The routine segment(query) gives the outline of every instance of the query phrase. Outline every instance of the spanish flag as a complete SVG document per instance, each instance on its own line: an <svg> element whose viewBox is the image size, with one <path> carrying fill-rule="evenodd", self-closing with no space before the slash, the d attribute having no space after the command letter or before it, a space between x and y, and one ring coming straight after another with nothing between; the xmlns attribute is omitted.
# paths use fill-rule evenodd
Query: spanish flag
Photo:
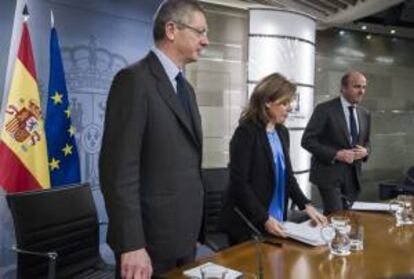
<svg viewBox="0 0 414 279"><path fill-rule="evenodd" d="M45 189L50 187L46 139L44 131L44 125L36 76L35 65L31 45L31 41L26 19L24 20L20 44L15 64L7 100L5 104L4 120L0 132L0 185L9 193Z"/></svg>

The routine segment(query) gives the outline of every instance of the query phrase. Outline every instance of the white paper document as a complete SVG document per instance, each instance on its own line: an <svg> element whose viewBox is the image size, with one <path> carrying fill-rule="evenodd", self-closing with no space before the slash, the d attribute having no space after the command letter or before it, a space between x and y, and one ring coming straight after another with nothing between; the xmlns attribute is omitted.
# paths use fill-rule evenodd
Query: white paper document
<svg viewBox="0 0 414 279"><path fill-rule="evenodd" d="M283 225L285 227L287 235L291 238L296 240L307 244L313 246L321 246L327 243L322 239L321 232L321 227L317 226L313 227L310 222L307 221L302 223L284 222Z"/></svg>
<svg viewBox="0 0 414 279"><path fill-rule="evenodd" d="M388 203L384 203L366 202L357 202L359 201L355 202L354 203L351 209L353 210L368 211L390 211L390 206Z"/></svg>
<svg viewBox="0 0 414 279"><path fill-rule="evenodd" d="M197 278L201 279L201 269L202 269L210 265L213 266L213 265L226 271L226 275L225 278L227 279L231 279L242 278L242 273L238 271L210 262L201 265L184 271L183 272L184 275L191 278Z"/></svg>

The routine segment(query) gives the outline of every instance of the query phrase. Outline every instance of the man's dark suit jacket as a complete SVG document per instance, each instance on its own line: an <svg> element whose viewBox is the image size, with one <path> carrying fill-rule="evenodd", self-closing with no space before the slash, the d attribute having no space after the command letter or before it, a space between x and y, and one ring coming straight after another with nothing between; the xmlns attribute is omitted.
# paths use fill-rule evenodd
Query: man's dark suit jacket
<svg viewBox="0 0 414 279"><path fill-rule="evenodd" d="M275 185L275 171L273 155L264 125L255 124L249 120L239 125L234 134L230 143L230 185L223 211L221 226L229 235L233 244L244 241L250 238L251 232L247 226L235 212L233 207L237 206L256 227L264 233L264 225L269 216L268 210L272 199ZM276 125L276 129L282 144L285 157L286 169L285 219L286 219L288 199L290 197L298 205L300 209L304 209L305 205L310 202L304 195L300 189L293 175L289 154L289 134L287 128L282 125Z"/></svg>
<svg viewBox="0 0 414 279"><path fill-rule="evenodd" d="M109 219L108 242L113 250L118 254L146 247L152 260L171 259L190 254L195 245L201 225L203 200L203 189L201 179L202 138L201 120L193 90L187 83L190 94L191 120L182 106L161 64L155 54L150 52L144 59L120 71L114 78L107 102L106 117L100 159L100 179Z"/></svg>
<svg viewBox="0 0 414 279"><path fill-rule="evenodd" d="M321 188L333 187L335 185L343 185L343 193L347 194L350 199L357 194L360 188L361 160L353 162L353 166L334 160L337 151L341 149L351 149L350 135L340 99L339 97L318 105L315 109L302 138L302 146L312 154L310 181ZM359 131L358 144L366 148L370 153L370 115L368 111L360 106L355 107L358 115L359 127ZM354 174L352 172L356 174L357 185L350 185L345 182L349 181L354 181L346 178Z"/></svg>

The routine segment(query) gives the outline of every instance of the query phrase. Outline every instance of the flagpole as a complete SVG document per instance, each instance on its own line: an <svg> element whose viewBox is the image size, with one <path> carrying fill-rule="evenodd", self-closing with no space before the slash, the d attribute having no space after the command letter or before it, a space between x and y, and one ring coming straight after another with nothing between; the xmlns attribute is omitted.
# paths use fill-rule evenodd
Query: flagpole
<svg viewBox="0 0 414 279"><path fill-rule="evenodd" d="M53 10L50 11L51 21L51 28L54 28L54 17Z"/></svg>
<svg viewBox="0 0 414 279"><path fill-rule="evenodd" d="M26 23L27 22L29 18L29 14L27 6L27 4L25 4L22 15L23 15L23 19Z"/></svg>

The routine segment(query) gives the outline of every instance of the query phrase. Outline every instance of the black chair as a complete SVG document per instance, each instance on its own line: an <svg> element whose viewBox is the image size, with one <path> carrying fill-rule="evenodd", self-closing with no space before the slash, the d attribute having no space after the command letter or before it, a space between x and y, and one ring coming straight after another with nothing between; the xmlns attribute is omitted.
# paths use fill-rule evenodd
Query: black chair
<svg viewBox="0 0 414 279"><path fill-rule="evenodd" d="M11 194L7 195L7 201L14 221L16 240L15 250L18 254L17 261L17 278L31 279L38 278L97 278L101 279L108 278L115 278L114 267L105 263L99 253L99 225L96 208L89 184L82 184L40 191Z"/></svg>
<svg viewBox="0 0 414 279"><path fill-rule="evenodd" d="M229 247L229 243L227 235L219 229L219 224L222 208L223 207L225 194L227 190L229 181L229 172L227 168L211 168L202 170L202 178L205 191L204 213L202 230L201 235L201 242L216 252L228 247Z"/></svg>
<svg viewBox="0 0 414 279"><path fill-rule="evenodd" d="M407 170L407 171L405 176L402 181L384 181L379 183L379 196L381 200L391 199L396 197L397 195L402 194L414 195L414 165Z"/></svg>

